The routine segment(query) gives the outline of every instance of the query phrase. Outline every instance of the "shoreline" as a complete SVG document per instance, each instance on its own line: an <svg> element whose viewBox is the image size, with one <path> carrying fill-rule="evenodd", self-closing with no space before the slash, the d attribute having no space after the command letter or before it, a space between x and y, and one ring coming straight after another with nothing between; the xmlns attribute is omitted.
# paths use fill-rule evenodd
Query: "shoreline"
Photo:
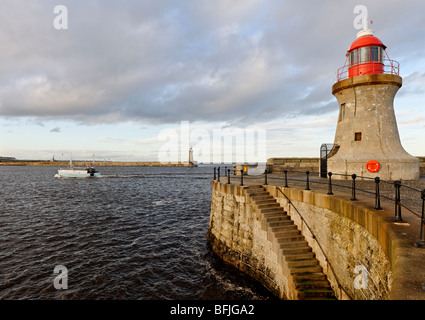
<svg viewBox="0 0 425 320"><path fill-rule="evenodd" d="M160 167L196 167L197 165L187 162L180 162L162 163L158 161L152 161L148 162L138 161L96 161L96 167ZM69 165L69 161L59 161L25 160L16 160L14 161L0 161L0 166L53 166L66 167ZM73 161L74 166L80 167L84 167L92 163L92 161Z"/></svg>

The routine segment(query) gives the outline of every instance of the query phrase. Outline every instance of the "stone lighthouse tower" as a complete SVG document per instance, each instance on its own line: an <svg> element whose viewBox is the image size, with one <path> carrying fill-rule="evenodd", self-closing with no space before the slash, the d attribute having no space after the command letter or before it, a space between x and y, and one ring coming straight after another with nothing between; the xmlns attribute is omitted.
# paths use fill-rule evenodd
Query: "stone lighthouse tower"
<svg viewBox="0 0 425 320"><path fill-rule="evenodd" d="M385 180L411 180L419 178L419 160L407 153L401 145L393 104L394 96L402 85L402 79L399 75L399 66L396 61L390 60L385 50L386 46L373 34L373 30L367 29L358 32L357 37L348 50L346 65L337 71L337 81L332 88L332 93L339 102L339 115L334 143L334 148L328 159L327 168L328 172L371 177L379 177ZM346 178L343 176L333 175L333 178Z"/></svg>

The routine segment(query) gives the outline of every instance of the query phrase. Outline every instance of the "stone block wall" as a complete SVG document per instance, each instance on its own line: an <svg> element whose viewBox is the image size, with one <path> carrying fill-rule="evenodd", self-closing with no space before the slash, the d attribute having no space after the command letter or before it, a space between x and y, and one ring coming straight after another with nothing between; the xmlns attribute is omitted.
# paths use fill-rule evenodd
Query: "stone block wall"
<svg viewBox="0 0 425 320"><path fill-rule="evenodd" d="M271 172L272 173L282 173L286 170L291 171L299 171L303 172L307 171L314 172L320 172L320 158L269 158L267 161L267 165Z"/></svg>
<svg viewBox="0 0 425 320"><path fill-rule="evenodd" d="M262 227L261 222L250 202L249 198L244 191L244 187L224 184L212 181L212 192L211 213L209 227L207 236L208 242L214 252L222 259L257 280L272 292L281 298L286 299L288 283L287 279L283 275L282 268L278 261L277 256L272 249L272 244L267 238L267 231Z"/></svg>

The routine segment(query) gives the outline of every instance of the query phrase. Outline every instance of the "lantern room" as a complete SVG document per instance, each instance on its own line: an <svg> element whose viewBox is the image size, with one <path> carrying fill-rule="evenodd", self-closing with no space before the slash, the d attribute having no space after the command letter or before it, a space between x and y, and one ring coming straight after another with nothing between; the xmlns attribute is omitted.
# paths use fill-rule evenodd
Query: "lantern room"
<svg viewBox="0 0 425 320"><path fill-rule="evenodd" d="M389 59L388 55L385 51L386 47L374 34L373 30L369 29L365 29L357 33L357 38L351 45L346 54L347 58L346 65L338 70L337 79L339 81L344 79L362 75L387 73L388 74L394 74L398 75L399 71L399 66L397 62Z"/></svg>
<svg viewBox="0 0 425 320"><path fill-rule="evenodd" d="M348 77L350 78L355 76L367 74L375 74L384 72L384 64L383 64L385 48L386 48L383 44L377 37L373 36L373 33L371 29L363 31L370 31L358 34L358 38L353 42L347 53L349 61Z"/></svg>

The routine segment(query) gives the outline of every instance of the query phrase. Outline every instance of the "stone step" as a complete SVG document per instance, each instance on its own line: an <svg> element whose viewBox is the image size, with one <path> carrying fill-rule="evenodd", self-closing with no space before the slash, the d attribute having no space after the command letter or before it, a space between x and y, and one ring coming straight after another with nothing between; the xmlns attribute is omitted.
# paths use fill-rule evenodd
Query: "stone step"
<svg viewBox="0 0 425 320"><path fill-rule="evenodd" d="M298 230L297 226L293 223L289 223L287 224L282 226L276 227L271 227L269 228L272 233L276 233L284 231L294 230ZM290 221L292 221L291 219Z"/></svg>
<svg viewBox="0 0 425 320"><path fill-rule="evenodd" d="M296 235L286 234L288 235L284 235L277 237L275 237L275 239L277 243L281 243L292 242L305 241L305 240L304 236L300 234Z"/></svg>
<svg viewBox="0 0 425 320"><path fill-rule="evenodd" d="M290 217L283 212L285 211L280 211L279 210L275 211L261 212L261 216L265 219L268 218L281 217L288 218Z"/></svg>
<svg viewBox="0 0 425 320"><path fill-rule="evenodd" d="M249 186L245 186L245 189L249 189L247 190L258 188L263 188L261 189L266 190L261 186L263 185L251 185Z"/></svg>
<svg viewBox="0 0 425 320"><path fill-rule="evenodd" d="M297 241L289 241L279 242L280 248L281 249L285 249L297 247L304 247L308 246L307 242L304 240L299 240Z"/></svg>
<svg viewBox="0 0 425 320"><path fill-rule="evenodd" d="M311 289L302 289L298 290L297 295L298 299L301 299L306 300L312 298L322 298L326 297L329 298L335 295L331 288L313 288Z"/></svg>
<svg viewBox="0 0 425 320"><path fill-rule="evenodd" d="M291 274L295 274L312 273L321 273L322 271L322 269L320 265L316 264L317 265L294 267L290 269Z"/></svg>
<svg viewBox="0 0 425 320"><path fill-rule="evenodd" d="M268 223L269 227L273 228L274 227L280 227L289 225L293 225L294 224L292 220L278 220L280 221L276 221L270 222Z"/></svg>
<svg viewBox="0 0 425 320"><path fill-rule="evenodd" d="M289 219L290 218L282 213L279 214L272 214L263 216L262 223L261 221L262 230L267 231L271 237L271 238L268 239L270 240L275 237L273 231L271 231L273 227L281 227L294 225L293 221ZM287 229L290 230L292 229Z"/></svg>
<svg viewBox="0 0 425 320"><path fill-rule="evenodd" d="M254 208L255 207L260 211L265 213L268 212L274 212L272 211L280 212L284 212L283 208L282 208L276 203L263 203L259 204L253 204Z"/></svg>
<svg viewBox="0 0 425 320"><path fill-rule="evenodd" d="M255 202L267 200L271 200L276 201L269 193L259 193L251 195L252 199L254 199Z"/></svg>
<svg viewBox="0 0 425 320"><path fill-rule="evenodd" d="M283 211L283 208L276 202L267 202L265 203L255 204L257 208L262 209L279 209Z"/></svg>
<svg viewBox="0 0 425 320"><path fill-rule="evenodd" d="M265 217L275 215L279 215L287 217L290 219L290 216L286 214L286 212L282 209L275 210L277 209L273 210L260 210L261 214Z"/></svg>
<svg viewBox="0 0 425 320"><path fill-rule="evenodd" d="M292 254L286 254L284 257L285 261L289 262L290 261L304 260L307 259L315 258L315 254L311 251L309 252L304 252Z"/></svg>
<svg viewBox="0 0 425 320"><path fill-rule="evenodd" d="M277 232L274 232L274 236L277 238L284 237L297 236L301 235L301 232L297 229L290 229L288 230L281 231Z"/></svg>
<svg viewBox="0 0 425 320"><path fill-rule="evenodd" d="M283 215L287 215L285 211L280 207L275 207L269 208L271 207L267 207L265 208L259 209L260 213L264 215L269 214L275 214L277 213Z"/></svg>
<svg viewBox="0 0 425 320"><path fill-rule="evenodd" d="M254 189L256 190L252 189L254 190L247 190L245 191L247 195L249 195L251 197L262 196L266 196L270 194L265 190L263 189Z"/></svg>
<svg viewBox="0 0 425 320"><path fill-rule="evenodd" d="M309 279L307 280L295 281L295 287L300 289L304 289L323 288L327 288L331 287L330 282L327 280L320 279L314 280Z"/></svg>
<svg viewBox="0 0 425 320"><path fill-rule="evenodd" d="M272 199L258 199L260 200L254 199L255 205L258 206L268 204L279 205L280 208L280 206L277 202L276 200Z"/></svg>
<svg viewBox="0 0 425 320"><path fill-rule="evenodd" d="M286 212L279 206L280 207L275 207L269 208L267 207L259 209L260 212L264 214L267 213L275 213L277 212L286 214Z"/></svg>
<svg viewBox="0 0 425 320"><path fill-rule="evenodd" d="M276 216L289 217L283 210L259 210L260 213L263 218Z"/></svg>
<svg viewBox="0 0 425 320"><path fill-rule="evenodd" d="M254 201L271 200L275 201L277 200L268 193L266 192L264 193L256 193L251 195L251 198L255 200Z"/></svg>
<svg viewBox="0 0 425 320"><path fill-rule="evenodd" d="M247 192L247 194L250 198L255 200L258 197L264 196L268 196L269 195L266 191L262 191L258 190L260 191L251 192Z"/></svg>
<svg viewBox="0 0 425 320"><path fill-rule="evenodd" d="M263 187L259 186L247 186L249 187L245 187L245 192L251 195L257 193L269 194Z"/></svg>
<svg viewBox="0 0 425 320"><path fill-rule="evenodd" d="M267 192L263 186L259 185L249 185L251 186L246 186L244 187L245 191L250 192L258 190L265 191Z"/></svg>
<svg viewBox="0 0 425 320"><path fill-rule="evenodd" d="M287 262L289 268L305 267L310 266L314 266L319 264L318 260L314 258L309 258L311 259L297 260L292 260Z"/></svg>
<svg viewBox="0 0 425 320"><path fill-rule="evenodd" d="M281 212L279 213L275 212L277 213L262 214L262 217L270 223L274 222L283 221L292 221L289 216L286 215Z"/></svg>
<svg viewBox="0 0 425 320"><path fill-rule="evenodd" d="M270 217L264 219L265 223L270 227L271 223L273 225L278 224L280 224L275 227L290 226L294 225L292 221L292 220L287 219L284 217ZM273 231L272 233L274 233Z"/></svg>
<svg viewBox="0 0 425 320"><path fill-rule="evenodd" d="M286 214L285 211L281 210L266 210L264 211L262 210L260 211L262 216L265 217L279 216L291 218Z"/></svg>
<svg viewBox="0 0 425 320"><path fill-rule="evenodd" d="M265 197L251 197L251 198L254 202L257 205L269 202L270 203L276 203L278 202L274 199L270 199Z"/></svg>
<svg viewBox="0 0 425 320"><path fill-rule="evenodd" d="M293 274L292 277L296 283L298 281L317 280L325 280L327 279L326 275L322 272L309 272L305 273L301 273Z"/></svg>

